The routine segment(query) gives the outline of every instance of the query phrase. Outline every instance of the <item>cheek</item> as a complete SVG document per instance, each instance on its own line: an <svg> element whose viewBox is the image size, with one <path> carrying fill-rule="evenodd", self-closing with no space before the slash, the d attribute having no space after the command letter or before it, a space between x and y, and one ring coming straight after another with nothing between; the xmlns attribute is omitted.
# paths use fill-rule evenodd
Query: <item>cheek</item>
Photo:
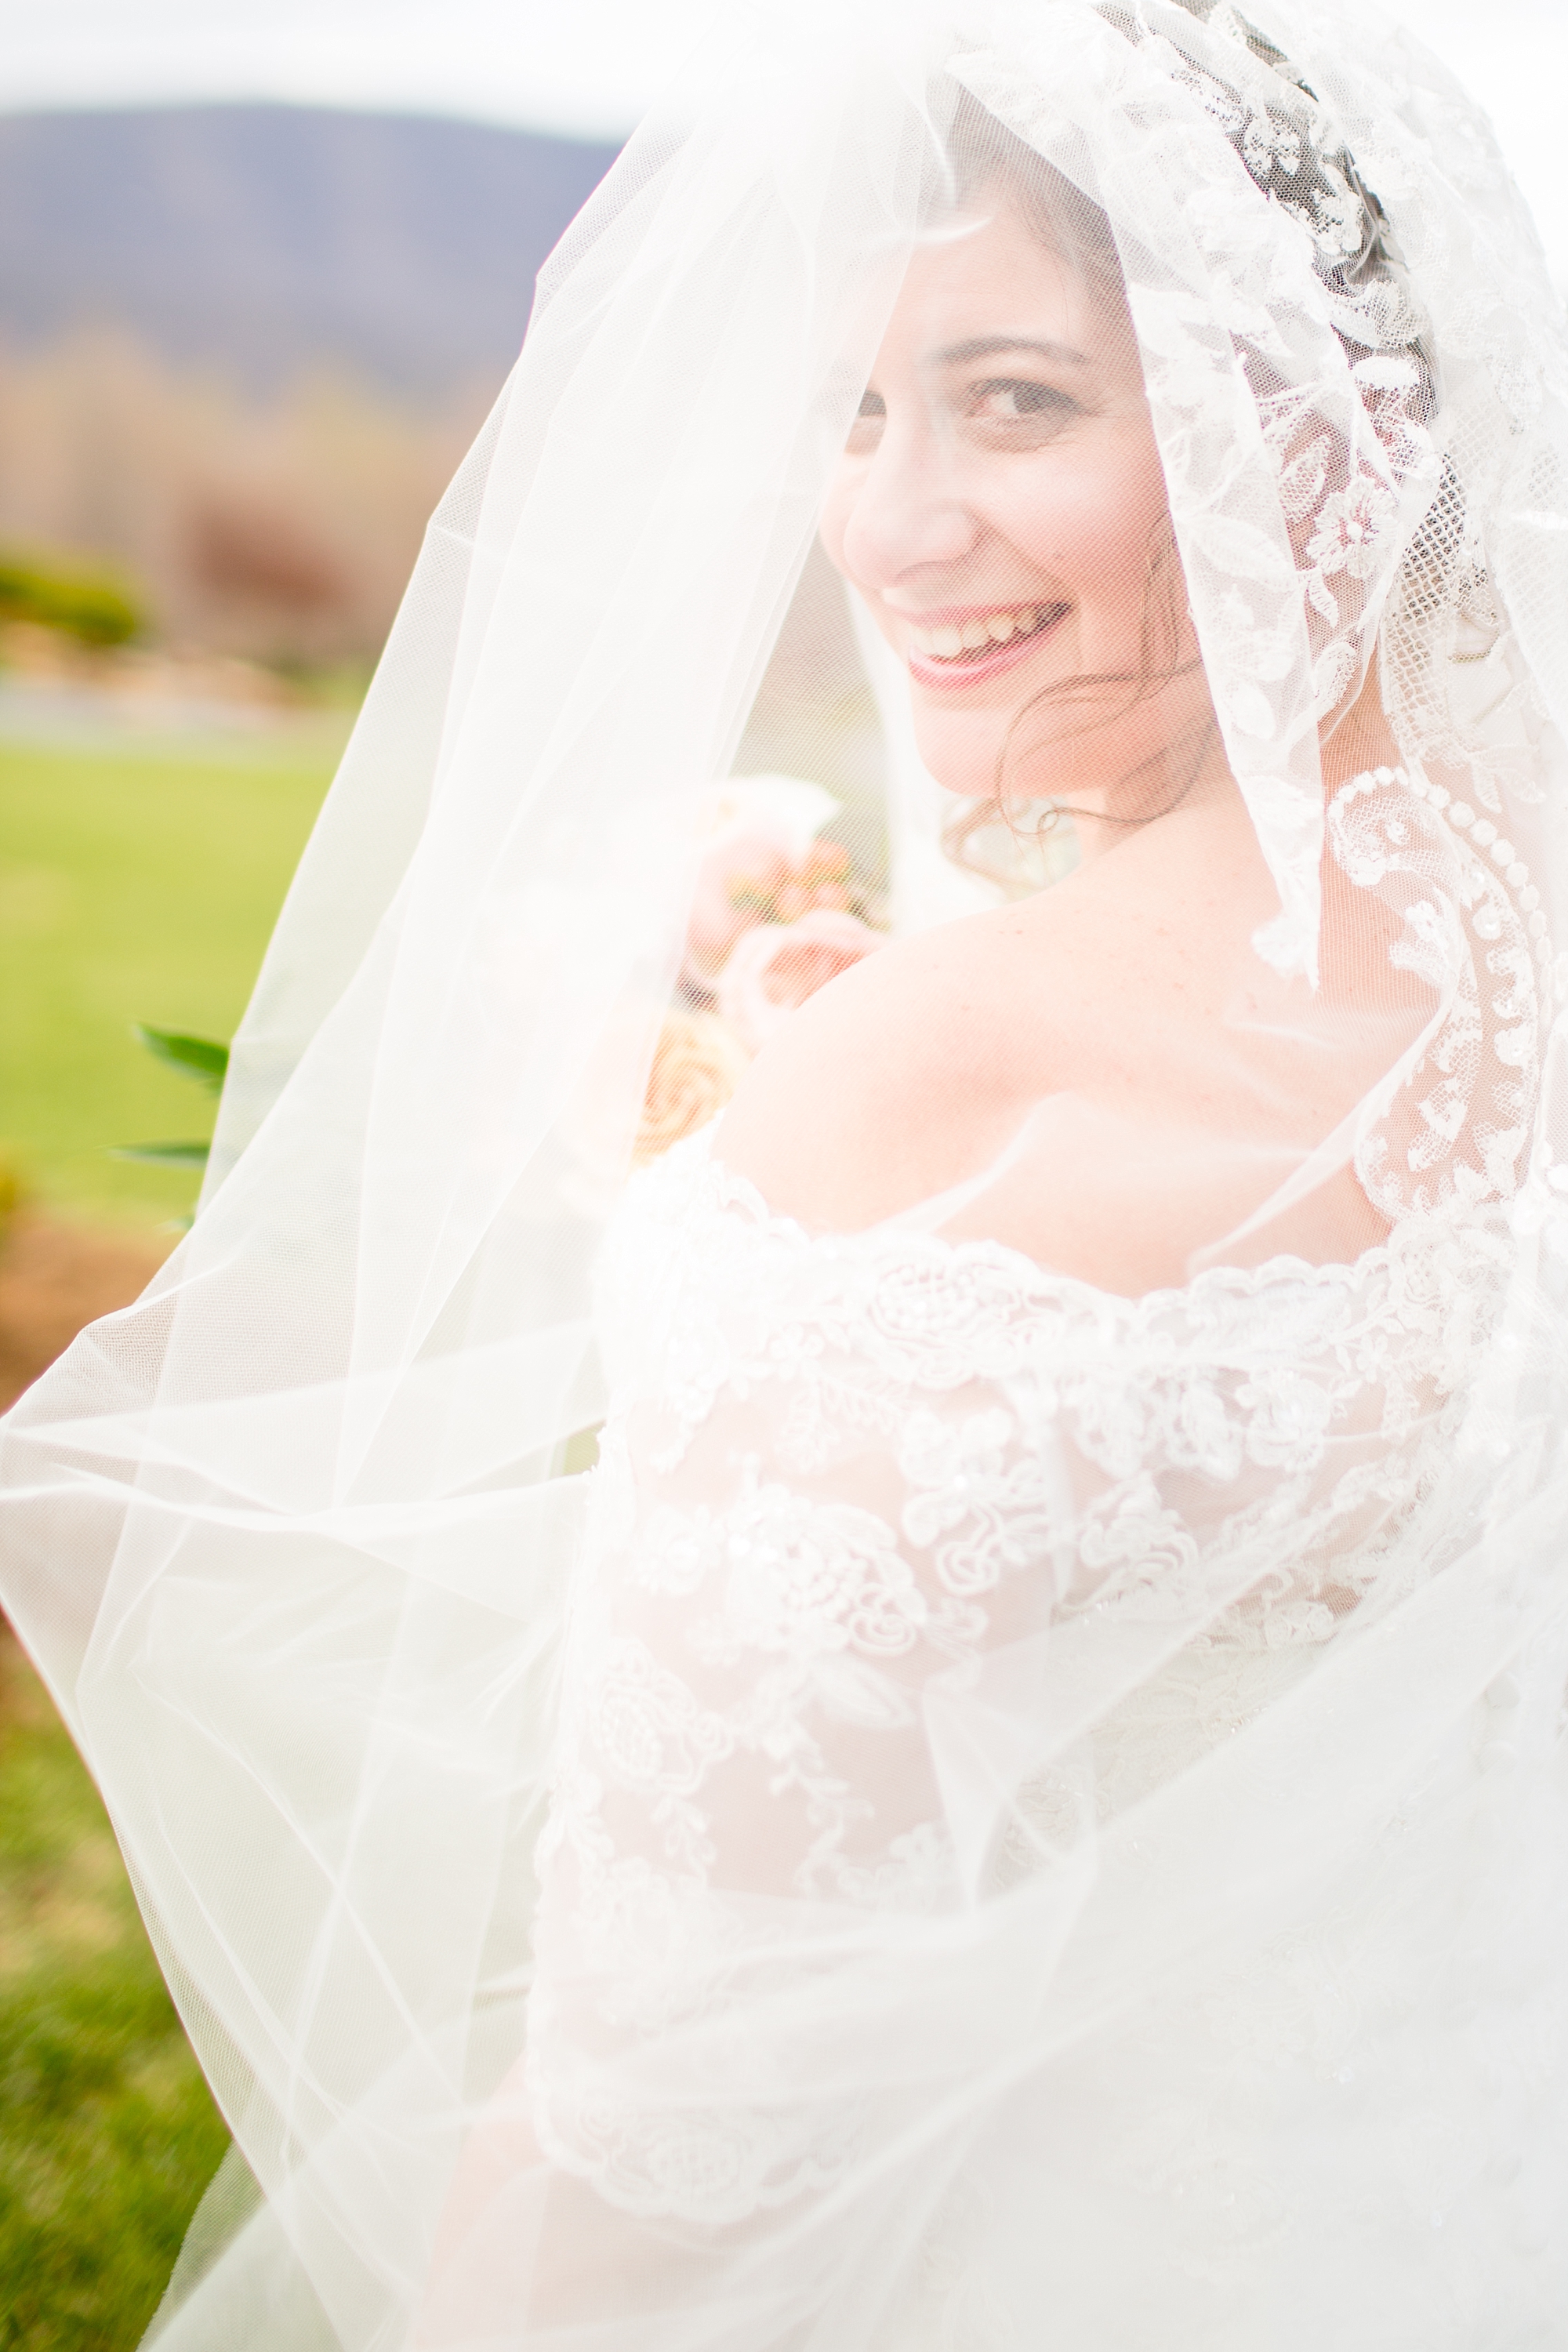
<svg viewBox="0 0 1568 2352"><path fill-rule="evenodd" d="M1152 449L1109 453L1097 462L1060 466L1043 462L1030 478L1016 482L1006 503L1006 534L1034 567L1058 578L1062 586L1079 605L1110 608L1142 598L1151 554L1159 543L1167 508L1163 475Z"/></svg>

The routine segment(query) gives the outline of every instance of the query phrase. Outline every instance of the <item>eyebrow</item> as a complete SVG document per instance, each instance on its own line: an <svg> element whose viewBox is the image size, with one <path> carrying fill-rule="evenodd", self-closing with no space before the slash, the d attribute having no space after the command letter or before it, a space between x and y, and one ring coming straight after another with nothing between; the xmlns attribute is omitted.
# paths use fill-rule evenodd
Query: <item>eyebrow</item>
<svg viewBox="0 0 1568 2352"><path fill-rule="evenodd" d="M1071 366L1088 366L1092 363L1088 354L1056 341L1006 335L970 339L940 351L934 355L937 365L961 364L1012 352L1026 352L1038 355L1052 362Z"/></svg>

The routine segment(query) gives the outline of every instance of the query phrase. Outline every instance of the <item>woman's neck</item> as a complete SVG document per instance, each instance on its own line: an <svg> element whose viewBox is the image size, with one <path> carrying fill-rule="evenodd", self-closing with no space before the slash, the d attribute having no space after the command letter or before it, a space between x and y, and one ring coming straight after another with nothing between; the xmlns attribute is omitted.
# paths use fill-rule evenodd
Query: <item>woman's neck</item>
<svg viewBox="0 0 1568 2352"><path fill-rule="evenodd" d="M1072 809L1081 856L1086 859L1100 856L1134 835L1176 814L1236 794L1216 719L1210 709L1173 736L1156 757L1114 783L1074 800Z"/></svg>

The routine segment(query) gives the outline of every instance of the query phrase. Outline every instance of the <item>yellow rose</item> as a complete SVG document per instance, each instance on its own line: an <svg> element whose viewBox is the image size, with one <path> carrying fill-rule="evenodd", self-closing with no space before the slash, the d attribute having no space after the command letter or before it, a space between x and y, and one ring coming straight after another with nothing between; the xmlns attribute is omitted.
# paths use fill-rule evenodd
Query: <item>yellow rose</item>
<svg viewBox="0 0 1568 2352"><path fill-rule="evenodd" d="M678 1141L709 1123L726 1106L750 1059L731 1028L715 1015L702 1013L672 1013L667 1016L653 1060L633 1157L639 1165L658 1158Z"/></svg>

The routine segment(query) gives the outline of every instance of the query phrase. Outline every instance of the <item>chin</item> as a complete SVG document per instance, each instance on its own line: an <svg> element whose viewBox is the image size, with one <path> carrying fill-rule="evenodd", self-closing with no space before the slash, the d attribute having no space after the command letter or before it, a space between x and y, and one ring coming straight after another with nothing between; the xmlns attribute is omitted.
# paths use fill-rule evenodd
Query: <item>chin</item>
<svg viewBox="0 0 1568 2352"><path fill-rule="evenodd" d="M915 715L915 741L922 763L934 782L956 798L989 799L996 796L998 771L1005 745L1005 729L986 730L984 740L975 741L973 733L966 731L966 740L955 740L960 730L952 724L923 727L918 707Z"/></svg>

